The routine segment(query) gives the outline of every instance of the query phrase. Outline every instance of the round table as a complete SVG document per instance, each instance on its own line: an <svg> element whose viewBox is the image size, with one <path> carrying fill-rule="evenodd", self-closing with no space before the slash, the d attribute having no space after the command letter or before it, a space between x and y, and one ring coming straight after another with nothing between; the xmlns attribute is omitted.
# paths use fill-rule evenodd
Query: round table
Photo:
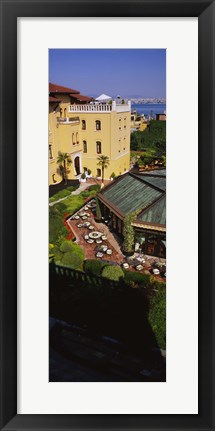
<svg viewBox="0 0 215 431"><path fill-rule="evenodd" d="M102 235L100 232L96 231L89 233L89 237L92 239L97 239L101 237Z"/></svg>

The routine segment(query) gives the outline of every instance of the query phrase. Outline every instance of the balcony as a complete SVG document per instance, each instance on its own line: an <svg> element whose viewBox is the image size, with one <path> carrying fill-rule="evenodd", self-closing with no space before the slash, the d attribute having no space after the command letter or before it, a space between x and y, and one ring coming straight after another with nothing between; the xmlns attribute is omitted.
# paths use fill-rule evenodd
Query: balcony
<svg viewBox="0 0 215 431"><path fill-rule="evenodd" d="M116 101L112 101L112 104L106 103L102 103L86 104L80 105L82 104L76 105L70 105L69 110L69 112L88 113L96 112L103 113L108 113L112 111L121 112L130 112L131 110L131 103L129 100L127 104L117 103Z"/></svg>
<svg viewBox="0 0 215 431"><path fill-rule="evenodd" d="M57 117L57 124L68 124L73 125L71 124L77 125L75 124L80 124L80 120L79 117L64 117L66 118Z"/></svg>

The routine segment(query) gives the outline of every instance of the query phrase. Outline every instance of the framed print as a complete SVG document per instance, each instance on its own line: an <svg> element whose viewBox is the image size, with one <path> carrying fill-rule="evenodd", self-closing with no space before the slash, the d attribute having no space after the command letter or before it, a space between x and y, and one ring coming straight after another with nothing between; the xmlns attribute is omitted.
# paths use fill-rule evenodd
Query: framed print
<svg viewBox="0 0 215 431"><path fill-rule="evenodd" d="M214 338L212 306L214 274L213 201L214 179L214 1L170 2L81 2L33 1L23 2L2 0L1 5L2 56L1 69L1 113L2 127L1 160L2 183L1 196L1 358L1 429L118 429L214 429ZM93 256L98 264L104 257L91 255L101 252L101 244L112 252L105 254L104 272L120 273L121 283L128 265L138 281L142 273L151 282L153 275L153 299L166 277L164 257L166 246L162 221L153 209L157 205L164 210L164 177L161 173L165 156L162 138L158 143L160 154L138 154L148 163L137 163L138 172L130 171L130 162L126 159L127 131L129 122L128 142L130 138L130 99L139 101L141 93L131 94L135 81L142 87L145 78L148 87L153 76L153 89L166 79L167 92L159 94L159 103L166 101L166 106L156 115L144 112L132 123L143 128L160 120L159 139L166 119L167 127L167 347L164 343L165 332L154 316L151 321L159 352L166 350L166 367L157 362L149 369L141 363L141 378L139 373L138 327L143 320L138 318L139 285L132 282L128 290L127 308L122 310L121 296L117 294L111 303L109 286L105 284L108 276L103 274L103 300L95 307L96 295L73 307L83 285L71 299L67 284L63 294L69 310L67 316L58 308L62 292L52 290L48 302L48 285L53 273L48 271L47 244L51 243L51 257L59 271L68 272L69 252L72 246L76 268L72 267L78 287L81 273L86 287L90 279L80 259L85 261ZM49 206L47 189L74 179L79 181L81 187L99 185L99 195L82 195L83 203L64 217L65 227L68 222L85 246L85 259L72 243L72 238L48 238L48 216L55 198L50 194ZM60 351L49 358L52 366L48 368L49 340L51 348L59 342L59 331L68 337L75 364L74 379L68 374L67 357L63 363L63 377L56 358ZM121 234L125 237L132 224L136 233L132 255L140 260L135 263L114 252ZM142 58L149 65L152 51L166 64L166 77L155 61L151 76L141 79ZM118 133L110 147L105 164L100 163L107 131ZM154 198L142 208L142 194L138 195L136 183L141 181ZM90 375L86 370L86 354L92 358L92 346L99 344L102 349L96 350ZM57 331L48 333L48 306L57 323ZM134 187L137 204L126 195L127 181ZM107 371L107 355L115 365L114 375ZM101 327L99 342L92 330L94 322ZM135 219L127 223L126 211L132 213L136 208ZM120 201L115 198L115 188L119 189L123 181ZM102 216L110 230L100 231ZM150 97L143 102L155 103L158 91ZM47 97L48 80L50 108L48 125ZM146 269L147 256L157 258ZM124 344L113 345L123 333ZM94 197L98 210L92 220ZM120 86L129 74L126 91ZM72 182L70 193L79 197ZM54 210L51 227L58 221ZM71 157L71 173L65 167ZM117 81L117 67L123 77ZM65 62L65 55L69 52L70 63ZM72 82L81 82L76 91ZM86 225L89 216L93 231ZM107 321L113 325L105 333ZM54 158L56 162L53 172L50 168ZM151 223L154 213L158 223ZM157 311L163 304L160 296ZM71 310L76 319L69 320ZM109 168L109 159L114 160Z"/></svg>

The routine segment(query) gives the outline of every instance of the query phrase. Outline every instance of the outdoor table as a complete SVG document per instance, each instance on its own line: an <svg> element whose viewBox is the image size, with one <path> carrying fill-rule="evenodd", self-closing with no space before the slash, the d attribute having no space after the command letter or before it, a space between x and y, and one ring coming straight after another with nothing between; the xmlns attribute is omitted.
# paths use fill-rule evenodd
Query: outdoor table
<svg viewBox="0 0 215 431"><path fill-rule="evenodd" d="M153 268L153 274L155 275L159 275L160 273L160 271L159 270L155 268L154 270Z"/></svg>
<svg viewBox="0 0 215 431"><path fill-rule="evenodd" d="M83 227L89 227L90 226L90 222L85 222L83 225Z"/></svg>
<svg viewBox="0 0 215 431"><path fill-rule="evenodd" d="M139 271L141 271L143 268L143 266L139 264L139 265L136 266L136 270Z"/></svg>
<svg viewBox="0 0 215 431"><path fill-rule="evenodd" d="M90 225L88 228L91 230L94 230L95 229L94 226Z"/></svg>
<svg viewBox="0 0 215 431"><path fill-rule="evenodd" d="M84 237L85 240L88 240L89 238L88 234L87 236L86 234Z"/></svg>
<svg viewBox="0 0 215 431"><path fill-rule="evenodd" d="M136 260L142 263L145 263L145 259L142 257L137 257Z"/></svg>
<svg viewBox="0 0 215 431"><path fill-rule="evenodd" d="M106 245L102 245L101 248L104 252L106 252L108 248Z"/></svg>
<svg viewBox="0 0 215 431"><path fill-rule="evenodd" d="M87 218L86 214L85 216L82 216L82 220L86 220Z"/></svg>
<svg viewBox="0 0 215 431"><path fill-rule="evenodd" d="M122 265L124 269L128 269L129 268L129 264L127 263L123 263L123 265Z"/></svg>
<svg viewBox="0 0 215 431"><path fill-rule="evenodd" d="M112 250L111 249L107 249L106 252L106 254L111 255L112 254Z"/></svg>
<svg viewBox="0 0 215 431"><path fill-rule="evenodd" d="M86 207L83 209L88 210L89 209L88 206L84 206Z"/></svg>
<svg viewBox="0 0 215 431"><path fill-rule="evenodd" d="M76 220L80 218L77 214L74 218L76 219Z"/></svg>
<svg viewBox="0 0 215 431"><path fill-rule="evenodd" d="M79 228L83 227L83 225L79 223L80 224L77 224L78 229Z"/></svg>
<svg viewBox="0 0 215 431"><path fill-rule="evenodd" d="M103 257L103 253L99 252L97 252L96 255L96 257L102 258Z"/></svg>
<svg viewBox="0 0 215 431"><path fill-rule="evenodd" d="M101 233L97 231L95 231L89 234L89 236L90 238L95 239L99 239L101 237ZM90 230L90 227L89 228Z"/></svg>

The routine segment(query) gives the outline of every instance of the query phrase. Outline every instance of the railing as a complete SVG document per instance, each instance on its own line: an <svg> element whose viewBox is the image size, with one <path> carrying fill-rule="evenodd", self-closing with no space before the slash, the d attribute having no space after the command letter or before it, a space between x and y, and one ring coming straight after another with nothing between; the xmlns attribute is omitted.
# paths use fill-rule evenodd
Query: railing
<svg viewBox="0 0 215 431"><path fill-rule="evenodd" d="M121 112L130 112L131 110L131 103L129 100L127 104L120 103L116 103L116 101L112 101L112 104L106 103L85 104L75 105L70 105L69 110L69 112L86 112L91 112L108 113L112 111Z"/></svg>
<svg viewBox="0 0 215 431"><path fill-rule="evenodd" d="M69 112L109 112L112 110L112 106L108 104L103 104L93 105L87 104L85 105L70 105Z"/></svg>
<svg viewBox="0 0 215 431"><path fill-rule="evenodd" d="M79 117L67 117L63 118L61 117L57 117L57 122L61 124L80 124L80 120Z"/></svg>
<svg viewBox="0 0 215 431"><path fill-rule="evenodd" d="M89 273L78 270L72 268L66 267L52 263L51 262L49 266L50 274L52 274L61 277L67 278L76 282L77 283L78 282L84 285L84 286L89 285L96 287L100 287L102 288L105 284L106 285L113 288L119 287L119 283L115 281L110 280L103 277L99 276Z"/></svg>

